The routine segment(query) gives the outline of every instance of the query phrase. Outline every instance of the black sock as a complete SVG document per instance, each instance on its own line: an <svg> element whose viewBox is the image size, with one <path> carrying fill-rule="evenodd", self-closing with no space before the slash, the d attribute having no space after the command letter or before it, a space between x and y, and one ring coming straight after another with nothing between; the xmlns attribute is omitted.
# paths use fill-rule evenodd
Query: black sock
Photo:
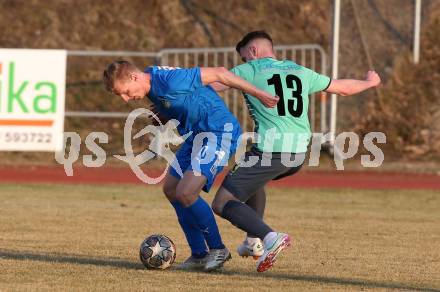
<svg viewBox="0 0 440 292"><path fill-rule="evenodd" d="M246 201L246 205L250 207L258 214L261 219L263 219L266 201L266 194L263 186L262 188L258 189L253 196ZM248 233L247 236L248 237L256 238L259 237L254 234Z"/></svg>
<svg viewBox="0 0 440 292"><path fill-rule="evenodd" d="M224 206L222 213L222 217L226 219L239 228L244 231L250 234L254 234L259 237L262 241L268 233L274 231L267 225L266 225L256 212L251 208L245 204L241 202L233 200L229 200Z"/></svg>

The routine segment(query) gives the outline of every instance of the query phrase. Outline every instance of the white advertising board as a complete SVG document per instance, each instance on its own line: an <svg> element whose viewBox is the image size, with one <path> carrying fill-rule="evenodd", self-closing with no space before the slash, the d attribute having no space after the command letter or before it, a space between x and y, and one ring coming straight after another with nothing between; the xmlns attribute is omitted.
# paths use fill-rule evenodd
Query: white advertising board
<svg viewBox="0 0 440 292"><path fill-rule="evenodd" d="M4 49L0 49L0 151L52 151L56 152L62 150L64 125L66 65L67 52L63 50Z"/></svg>

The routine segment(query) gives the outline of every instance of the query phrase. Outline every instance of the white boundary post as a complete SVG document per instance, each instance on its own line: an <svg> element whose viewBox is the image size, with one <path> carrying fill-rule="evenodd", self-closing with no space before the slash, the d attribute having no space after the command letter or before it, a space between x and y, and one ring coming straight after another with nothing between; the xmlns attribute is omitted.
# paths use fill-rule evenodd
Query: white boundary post
<svg viewBox="0 0 440 292"><path fill-rule="evenodd" d="M339 39L340 17L340 0L334 0L334 6L333 29L333 33L332 56L332 79L338 79L338 68L339 46ZM337 95L332 93L331 98L331 109L330 132L330 140L331 146L334 146L336 129L337 109Z"/></svg>
<svg viewBox="0 0 440 292"><path fill-rule="evenodd" d="M415 7L414 28L414 38L413 51L413 55L414 63L417 64L419 63L420 55L420 35L421 15L421 0L415 0Z"/></svg>

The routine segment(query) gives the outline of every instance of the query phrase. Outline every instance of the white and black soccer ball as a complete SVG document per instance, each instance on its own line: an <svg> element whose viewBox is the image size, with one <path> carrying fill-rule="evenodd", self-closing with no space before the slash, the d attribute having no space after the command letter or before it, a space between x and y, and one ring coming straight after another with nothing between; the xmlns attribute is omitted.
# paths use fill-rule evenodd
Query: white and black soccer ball
<svg viewBox="0 0 440 292"><path fill-rule="evenodd" d="M175 246L173 242L168 236L155 234L148 237L141 243L140 250L140 259L146 268L151 269L165 269L171 266L171 264L175 261L176 255L176 250Z"/></svg>

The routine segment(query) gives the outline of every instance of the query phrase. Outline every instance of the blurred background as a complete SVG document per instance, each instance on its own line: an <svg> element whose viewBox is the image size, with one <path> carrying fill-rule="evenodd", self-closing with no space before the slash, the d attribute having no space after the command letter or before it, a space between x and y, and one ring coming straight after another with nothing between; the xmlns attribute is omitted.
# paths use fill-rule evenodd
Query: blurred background
<svg viewBox="0 0 440 292"><path fill-rule="evenodd" d="M109 143L101 146L108 151L106 155L123 154L123 130L125 119L120 117L80 117L74 114L80 112L108 112L127 113L137 107L149 105L146 101L127 106L117 97L105 92L101 79L102 71L108 63L116 59L129 59L142 67L153 64L186 65L219 65L217 58L223 58L222 66L231 67L240 63L232 48L248 31L265 29L272 37L275 45L290 48L285 50L279 50L280 56L290 58L302 65L314 66L317 71L331 76L332 53L333 1L325 0L292 1L286 0L225 0L221 1L209 0L134 0L130 1L114 0L87 1L83 0L0 0L1 19L0 48L68 49L66 87L66 106L65 131L77 131L83 139L91 132L102 131L109 133ZM338 100L336 132L353 131L361 135L371 132L385 132L388 142L379 146L385 153L385 161L381 169L439 172L440 158L440 41L440 0L423 0L421 9L420 60L416 65L413 60L414 17L415 0L341 0L339 78L363 78L370 69L376 70L384 82L380 88L350 97L342 97ZM53 153L33 152L0 152L0 165L35 164L56 164ZM322 118L321 99L317 96L313 101L311 117L315 132L328 132L330 97L326 102L327 115ZM166 53L166 49L182 49L207 48L224 48L218 56L185 50L175 57L175 50ZM231 109L249 124L239 96L238 101L233 97L225 97ZM118 51L148 53L143 55L127 54L89 54L85 52ZM144 139L133 142L137 151L142 151L149 142ZM304 44L320 47L323 51L315 52L301 49ZM353 158L352 168L361 167L359 159ZM81 148L81 155L88 153L88 149ZM333 163L323 163L331 168ZM137 128L144 127L139 122Z"/></svg>

